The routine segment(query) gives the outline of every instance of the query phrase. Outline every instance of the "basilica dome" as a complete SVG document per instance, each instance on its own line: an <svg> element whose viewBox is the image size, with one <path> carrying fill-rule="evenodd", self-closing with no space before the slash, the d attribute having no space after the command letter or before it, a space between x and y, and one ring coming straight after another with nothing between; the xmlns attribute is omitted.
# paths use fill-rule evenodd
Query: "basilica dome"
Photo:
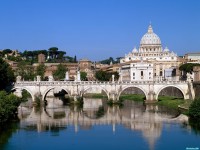
<svg viewBox="0 0 200 150"><path fill-rule="evenodd" d="M151 25L150 26L149 24L148 31L142 38L140 42L140 45L161 45L161 41L159 37L154 33Z"/></svg>

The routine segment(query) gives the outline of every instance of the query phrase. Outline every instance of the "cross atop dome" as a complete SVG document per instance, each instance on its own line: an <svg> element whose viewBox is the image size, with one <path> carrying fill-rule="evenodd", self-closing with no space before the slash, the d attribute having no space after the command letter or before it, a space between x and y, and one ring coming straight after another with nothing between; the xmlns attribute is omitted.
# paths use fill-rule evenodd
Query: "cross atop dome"
<svg viewBox="0 0 200 150"><path fill-rule="evenodd" d="M153 29L151 25L151 23L148 28L148 33L153 33Z"/></svg>

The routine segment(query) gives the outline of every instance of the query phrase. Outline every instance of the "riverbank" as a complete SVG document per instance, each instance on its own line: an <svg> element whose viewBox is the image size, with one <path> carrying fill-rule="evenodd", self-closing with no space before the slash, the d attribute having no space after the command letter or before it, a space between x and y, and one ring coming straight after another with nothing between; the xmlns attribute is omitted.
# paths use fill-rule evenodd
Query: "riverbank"
<svg viewBox="0 0 200 150"><path fill-rule="evenodd" d="M171 108L175 109L179 109L179 106L184 104L185 102L186 101L182 98L179 98L167 96L159 96L158 98L158 102L156 104L165 106Z"/></svg>
<svg viewBox="0 0 200 150"><path fill-rule="evenodd" d="M89 93L91 94L86 94L85 93L84 98L104 98L102 99L107 98L107 95L99 93Z"/></svg>
<svg viewBox="0 0 200 150"><path fill-rule="evenodd" d="M178 109L180 108L186 111L188 110L190 105L193 102L190 100L184 100L183 98L179 98L168 96L160 96L159 95L158 100L155 104L165 106L169 108ZM123 102L125 100L137 101L144 102L145 98L145 96L141 94L125 94L120 96L119 100ZM94 94L88 94L83 97L90 98L107 98L107 96L102 94L97 94L98 93Z"/></svg>
<svg viewBox="0 0 200 150"><path fill-rule="evenodd" d="M193 102L190 100L185 100L181 98L179 98L168 96L160 96L159 95L158 100L155 104L165 106L169 108L177 109L181 108L185 110L186 111L188 110L190 105ZM144 95L134 94L130 94L125 95L121 95L120 97L120 100L124 101L125 100L141 101L142 103L145 99L145 96Z"/></svg>

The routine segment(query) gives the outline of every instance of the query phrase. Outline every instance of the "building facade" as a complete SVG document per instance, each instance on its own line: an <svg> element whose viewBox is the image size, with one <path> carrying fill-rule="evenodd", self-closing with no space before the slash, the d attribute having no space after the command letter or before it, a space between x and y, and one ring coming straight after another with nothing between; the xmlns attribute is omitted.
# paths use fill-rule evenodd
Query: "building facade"
<svg viewBox="0 0 200 150"><path fill-rule="evenodd" d="M200 53L187 53L187 55L186 53L184 57L186 61L187 62L193 63L192 62L196 63L200 63Z"/></svg>

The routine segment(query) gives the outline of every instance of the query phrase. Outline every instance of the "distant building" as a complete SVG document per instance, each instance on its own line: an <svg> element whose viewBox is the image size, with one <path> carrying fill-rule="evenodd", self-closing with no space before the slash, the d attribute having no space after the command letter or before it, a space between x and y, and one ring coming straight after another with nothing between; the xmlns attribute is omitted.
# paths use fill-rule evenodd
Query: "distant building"
<svg viewBox="0 0 200 150"><path fill-rule="evenodd" d="M194 66L193 71L193 81L200 81L200 66Z"/></svg>
<svg viewBox="0 0 200 150"><path fill-rule="evenodd" d="M45 63L45 55L43 54L39 54L38 57L38 63Z"/></svg>
<svg viewBox="0 0 200 150"><path fill-rule="evenodd" d="M185 54L185 56L184 57L187 62L196 62L200 63L200 52L196 53L189 53Z"/></svg>
<svg viewBox="0 0 200 150"><path fill-rule="evenodd" d="M87 78L90 82L90 80L95 80L95 72L94 67L91 61L87 59L81 59L79 62L79 68L81 72L86 72L87 74Z"/></svg>

